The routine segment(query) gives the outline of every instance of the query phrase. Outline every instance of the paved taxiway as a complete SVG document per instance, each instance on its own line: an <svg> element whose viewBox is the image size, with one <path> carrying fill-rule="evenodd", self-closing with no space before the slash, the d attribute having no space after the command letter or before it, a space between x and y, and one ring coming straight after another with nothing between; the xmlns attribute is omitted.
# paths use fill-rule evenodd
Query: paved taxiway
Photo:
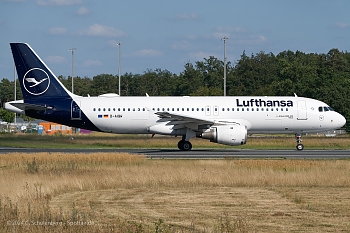
<svg viewBox="0 0 350 233"><path fill-rule="evenodd" d="M194 149L190 151L181 151L174 149L67 149L63 148L59 149L41 149L19 148L0 147L0 154L11 153L15 152L20 153L56 152L71 153L87 153L106 152L123 153L123 152L135 154L141 154L151 158L177 159L181 158L192 159L211 159L234 158L255 158L294 159L350 159L350 150L305 150L301 151L293 150L248 150L226 149Z"/></svg>

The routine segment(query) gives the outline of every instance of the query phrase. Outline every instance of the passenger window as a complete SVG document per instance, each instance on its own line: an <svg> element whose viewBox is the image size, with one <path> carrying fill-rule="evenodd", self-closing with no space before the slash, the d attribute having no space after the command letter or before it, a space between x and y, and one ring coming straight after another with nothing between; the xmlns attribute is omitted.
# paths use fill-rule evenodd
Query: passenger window
<svg viewBox="0 0 350 233"><path fill-rule="evenodd" d="M93 107L93 111L96 111L95 107L94 109Z"/></svg>
<svg viewBox="0 0 350 233"><path fill-rule="evenodd" d="M192 111L194 111L194 108L192 108Z"/></svg>
<svg viewBox="0 0 350 233"><path fill-rule="evenodd" d="M187 108L187 111L189 111L189 108Z"/></svg>
<svg viewBox="0 0 350 233"><path fill-rule="evenodd" d="M98 108L98 112L99 111L102 109Z"/></svg>
<svg viewBox="0 0 350 233"><path fill-rule="evenodd" d="M103 108L103 111L105 111L105 108Z"/></svg>
<svg viewBox="0 0 350 233"><path fill-rule="evenodd" d="M222 107L222 111L225 111L224 107L223 109Z"/></svg>
<svg viewBox="0 0 350 233"><path fill-rule="evenodd" d="M125 108L123 108L123 111L125 111Z"/></svg>
<svg viewBox="0 0 350 233"><path fill-rule="evenodd" d="M128 111L130 111L130 108L128 108Z"/></svg>

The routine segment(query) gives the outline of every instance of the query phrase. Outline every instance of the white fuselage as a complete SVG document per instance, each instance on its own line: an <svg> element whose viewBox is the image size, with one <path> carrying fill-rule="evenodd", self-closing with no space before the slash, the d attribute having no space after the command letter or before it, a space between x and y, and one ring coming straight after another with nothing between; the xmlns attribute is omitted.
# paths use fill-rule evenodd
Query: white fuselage
<svg viewBox="0 0 350 233"><path fill-rule="evenodd" d="M158 116L154 113L161 112L166 112L202 120L213 121L219 123L239 123L247 126L248 133L296 133L317 132L331 130L342 127L345 123L345 118L340 114L332 110L324 103L320 101L312 99L299 97L232 97L118 97L77 97L72 97L80 106L81 110L101 131L117 133L151 133L149 128L159 123L164 123L164 121L160 122ZM164 134L173 134L166 131Z"/></svg>

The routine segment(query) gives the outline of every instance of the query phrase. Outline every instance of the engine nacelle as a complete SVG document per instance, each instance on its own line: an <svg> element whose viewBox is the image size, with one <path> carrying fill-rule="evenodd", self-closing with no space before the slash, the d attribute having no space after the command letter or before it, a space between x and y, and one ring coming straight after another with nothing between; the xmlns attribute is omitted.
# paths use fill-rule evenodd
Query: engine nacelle
<svg viewBox="0 0 350 233"><path fill-rule="evenodd" d="M246 144L247 138L247 127L244 125L218 125L220 126L215 126L210 128L201 134L203 139L208 139L212 142L214 142L222 144L234 146L237 145L241 145Z"/></svg>

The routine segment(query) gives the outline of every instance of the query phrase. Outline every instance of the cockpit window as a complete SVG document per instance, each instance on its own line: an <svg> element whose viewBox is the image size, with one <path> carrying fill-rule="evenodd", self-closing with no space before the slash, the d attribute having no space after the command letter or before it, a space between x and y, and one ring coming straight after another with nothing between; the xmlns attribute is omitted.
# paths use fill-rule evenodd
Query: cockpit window
<svg viewBox="0 0 350 233"><path fill-rule="evenodd" d="M332 107L327 106L321 106L318 108L319 112L335 111L331 108Z"/></svg>

